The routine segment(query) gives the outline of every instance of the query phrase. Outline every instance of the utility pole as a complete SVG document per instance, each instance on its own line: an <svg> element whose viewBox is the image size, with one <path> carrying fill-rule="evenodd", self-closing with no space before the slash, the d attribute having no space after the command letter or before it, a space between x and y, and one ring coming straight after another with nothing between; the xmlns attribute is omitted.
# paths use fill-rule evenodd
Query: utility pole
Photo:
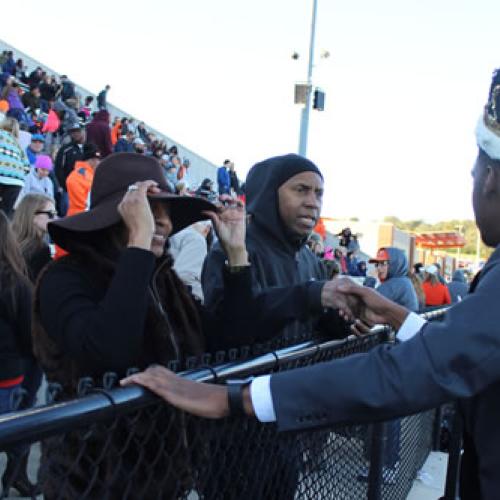
<svg viewBox="0 0 500 500"><path fill-rule="evenodd" d="M313 7L310 40L308 69L306 102L304 108L302 109L300 129L299 148L299 155L306 157L307 151L308 133L312 94L312 77L314 61L314 56L315 34L316 28L317 6L317 0L313 0Z"/></svg>

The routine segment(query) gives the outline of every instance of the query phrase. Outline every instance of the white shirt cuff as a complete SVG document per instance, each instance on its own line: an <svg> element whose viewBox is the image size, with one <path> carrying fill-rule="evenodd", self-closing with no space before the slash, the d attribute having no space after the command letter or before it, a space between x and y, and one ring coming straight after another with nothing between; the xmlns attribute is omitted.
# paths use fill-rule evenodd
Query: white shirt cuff
<svg viewBox="0 0 500 500"><path fill-rule="evenodd" d="M396 337L399 341L403 342L411 339L414 335L420 331L422 327L426 324L426 320L421 317L417 313L410 312L401 327L398 331Z"/></svg>
<svg viewBox="0 0 500 500"><path fill-rule="evenodd" d="M255 378L250 385L250 394L252 403L257 419L261 422L276 422L276 417L270 387L270 383L271 375L266 375Z"/></svg>

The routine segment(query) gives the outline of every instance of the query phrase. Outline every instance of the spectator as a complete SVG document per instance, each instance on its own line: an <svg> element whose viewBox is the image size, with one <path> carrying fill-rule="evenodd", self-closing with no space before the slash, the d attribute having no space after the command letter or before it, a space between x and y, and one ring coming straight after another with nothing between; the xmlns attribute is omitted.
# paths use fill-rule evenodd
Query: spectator
<svg viewBox="0 0 500 500"><path fill-rule="evenodd" d="M28 84L31 86L39 86L42 81L42 77L43 73L41 68L37 66L37 68L33 70L30 74L28 78Z"/></svg>
<svg viewBox="0 0 500 500"><path fill-rule="evenodd" d="M452 304L459 302L465 298L468 293L469 288L464 273L463 269L457 269L453 274L451 282L447 284L450 295Z"/></svg>
<svg viewBox="0 0 500 500"><path fill-rule="evenodd" d="M15 73L15 77L21 82L26 84L28 80L26 73L27 68L24 64L23 60L20 57L16 62Z"/></svg>
<svg viewBox="0 0 500 500"><path fill-rule="evenodd" d="M120 126L120 132L122 136L128 132L128 118L124 117L121 119Z"/></svg>
<svg viewBox="0 0 500 500"><path fill-rule="evenodd" d="M23 122L27 124L27 125L31 125L31 121L26 113L22 102L20 97L18 84L14 77L12 76L7 79L6 84L2 90L1 97L7 101L9 105L7 116L14 118L19 122Z"/></svg>
<svg viewBox="0 0 500 500"><path fill-rule="evenodd" d="M170 162L169 164L168 162L165 171L165 177L168 184L172 191L173 192L175 192L175 188L178 182L177 179L177 170L174 164Z"/></svg>
<svg viewBox="0 0 500 500"><path fill-rule="evenodd" d="M365 261L359 261L357 265L358 274L357 275L361 277L366 277L367 273L367 266Z"/></svg>
<svg viewBox="0 0 500 500"><path fill-rule="evenodd" d="M16 409L14 405L15 397L22 385L25 370L23 364L24 359L32 357L31 336L31 288L26 275L26 267L14 234L9 225L7 217L0 210L0 308L2 312L0 319L0 329L2 333L0 337L0 413L7 413ZM10 487L15 487L22 496L34 496L34 485L30 483L26 474L27 456L22 457L9 453L6 467L2 477L3 496L9 496Z"/></svg>
<svg viewBox="0 0 500 500"><path fill-rule="evenodd" d="M33 166L35 164L37 156L43 151L45 140L44 134L36 134L32 134L31 139L30 145L26 149L26 154L30 164Z"/></svg>
<svg viewBox="0 0 500 500"><path fill-rule="evenodd" d="M15 77L16 73L16 65L12 51L7 51L6 54L6 59L5 61L2 65L2 72L11 75Z"/></svg>
<svg viewBox="0 0 500 500"><path fill-rule="evenodd" d="M229 256L230 266L244 244L244 211L230 207L215 215L215 207L202 199L176 197L169 192L157 162L152 158L129 153L121 153L109 157L97 168L92 189L90 211L49 223L49 231L55 242L70 253L63 261L56 261L39 280L36 292L34 338L35 350L49 381L62 384L61 398L76 397L79 374L100 377L110 369L122 376L130 366L145 367L152 363L166 364L170 360L203 353L205 340L240 325L227 325L222 320L206 321L208 317L198 306L172 268L172 259L165 255L165 245L169 236L205 217L205 209L212 213ZM166 449L175 449L175 453L163 454L155 463L124 460L120 462L119 474L102 482L88 492L91 498L106 498L106 491L113 490L115 498L154 498L158 492L155 487L161 480L165 498L175 498L166 492L170 481L174 490L178 485L178 476L169 472L181 467L188 471L189 453L183 444L187 429L179 416L171 415L178 431L139 441L129 449L133 456L135 452L156 453L159 439L166 440ZM129 433L126 422L123 434L103 449L101 459L88 468L87 464L96 449L91 447L83 452L70 438L51 447L51 439L42 442L41 475L45 498L56 496L74 498L87 489L91 475L104 475L117 458L112 448L121 445L123 436ZM122 479L132 470L153 478L149 486L139 483L128 490ZM241 288L247 286L244 276L235 276L227 285L230 300L239 299ZM91 438L98 447L109 441L107 434L97 433ZM61 472L43 477L47 460ZM150 426L149 417L145 414L132 425ZM149 180L157 181L157 190ZM150 201L145 195L149 186ZM64 317L72 320L60 321Z"/></svg>
<svg viewBox="0 0 500 500"><path fill-rule="evenodd" d="M55 162L55 173L60 189L60 197L58 209L59 216L65 216L68 208L68 196L66 186L66 180L68 176L73 170L76 161L82 160L83 154L83 145L85 141L85 132L80 123L75 123L69 128L70 142L59 149Z"/></svg>
<svg viewBox="0 0 500 500"><path fill-rule="evenodd" d="M53 168L53 163L51 157L47 155L41 154L36 156L36 158L34 167L27 176L23 187L16 202L16 207L23 198L28 194L42 194L52 199L54 198L54 187L49 175Z"/></svg>
<svg viewBox="0 0 500 500"><path fill-rule="evenodd" d="M340 275L340 268L338 264L335 260L325 260L323 263L325 267L326 271L326 275L329 280L333 279Z"/></svg>
<svg viewBox="0 0 500 500"><path fill-rule="evenodd" d="M19 145L17 140L19 136L19 124L14 118L5 118L0 124L0 210L3 210L9 218L12 213L15 202L24 184L25 179L30 171L30 164L26 155Z"/></svg>
<svg viewBox="0 0 500 500"><path fill-rule="evenodd" d="M177 179L183 182L187 189L189 186L189 177L188 172L190 165L190 160L184 157L182 164L180 164L180 160L178 156L174 156L171 161L176 166L177 170Z"/></svg>
<svg viewBox="0 0 500 500"><path fill-rule="evenodd" d="M357 260L355 252L351 251L349 251L348 250L346 259L347 261L347 267L348 273L349 275L354 277L359 276L358 267L358 260Z"/></svg>
<svg viewBox="0 0 500 500"><path fill-rule="evenodd" d="M451 299L448 287L444 284L442 284L438 277L439 273L438 269L436 265L431 265L425 268L425 278L422 286L426 300L426 306L431 307L451 304Z"/></svg>
<svg viewBox="0 0 500 500"><path fill-rule="evenodd" d="M425 294L422 287L422 281L420 275L415 273L409 272L408 275L411 281L416 293L418 301L419 307L418 312L422 312L425 310L426 302Z"/></svg>
<svg viewBox="0 0 500 500"><path fill-rule="evenodd" d="M176 186L175 187L175 192L180 196L190 196L190 194L186 185L184 182L177 182Z"/></svg>
<svg viewBox="0 0 500 500"><path fill-rule="evenodd" d="M96 112L91 122L87 126L87 142L95 144L98 148L102 158L104 158L112 153L113 148L111 139L110 122L109 112L104 109L100 109L100 111Z"/></svg>
<svg viewBox="0 0 500 500"><path fill-rule="evenodd" d="M346 251L345 247L339 247L335 249L334 250L334 257L335 261L339 264L339 267L341 271L341 274L348 274L348 268L346 255L347 251Z"/></svg>
<svg viewBox="0 0 500 500"><path fill-rule="evenodd" d="M230 188L231 192L233 196L238 196L240 193L240 183L237 175L235 169L234 162L230 162L229 166Z"/></svg>
<svg viewBox="0 0 500 500"><path fill-rule="evenodd" d="M210 222L206 221L200 221L184 229L170 238L170 246L169 251L172 256L174 261L173 268L179 277L190 289L194 297L203 302L203 293L201 283L201 276L203 263L207 254L207 236L210 230Z"/></svg>
<svg viewBox="0 0 500 500"><path fill-rule="evenodd" d="M302 338L315 330L329 337L344 337L347 331L343 322L331 310L323 315L326 297L319 292L325 285L327 291L332 284L326 281L326 275L321 263L307 248L306 242L319 218L322 203L323 181L320 171L316 165L300 156L291 154L268 159L253 166L247 177L247 204L250 220L247 232L248 257L252 264L252 273L255 283L262 295L257 295L259 306L250 302L242 315L257 315L263 323L270 322L264 329L273 334L264 338L258 328L251 331L241 329L237 338L233 335L230 339L220 338L221 348L232 347L236 344L260 342L274 338ZM203 276L203 287L206 305L216 313L220 301L224 273L225 257L219 245L215 245L206 260ZM287 308L286 304L294 294L306 294L311 300L299 300L286 311L287 320L276 320L278 303L271 299L275 293L280 296L280 307ZM301 192L296 188L303 183L305 187ZM316 294L312 290L307 291L310 286L316 289Z"/></svg>
<svg viewBox="0 0 500 500"><path fill-rule="evenodd" d="M314 232L310 234L308 241L308 245L310 248L313 254L317 256L318 258L323 259L324 257L324 244L322 238L321 240L321 236Z"/></svg>
<svg viewBox="0 0 500 500"><path fill-rule="evenodd" d="M121 121L119 117L115 117L111 128L111 139L113 146L117 143L121 135Z"/></svg>
<svg viewBox="0 0 500 500"><path fill-rule="evenodd" d="M29 112L33 114L38 114L40 107L40 96L41 96L39 87L36 85L32 85L29 92L25 92L22 97L22 103L24 108L28 108Z"/></svg>
<svg viewBox="0 0 500 500"><path fill-rule="evenodd" d="M137 127L137 131L139 138L141 138L145 143L148 139L148 133L143 122L141 122Z"/></svg>
<svg viewBox="0 0 500 500"><path fill-rule="evenodd" d="M134 119L133 118L129 118L128 123L128 130L132 132L135 135L137 132L137 124L136 124Z"/></svg>
<svg viewBox="0 0 500 500"><path fill-rule="evenodd" d="M446 286L446 280L445 280L443 275L442 272L441 264L437 262L435 262L434 265L435 266L437 270L437 274L436 275L440 283Z"/></svg>
<svg viewBox="0 0 500 500"><path fill-rule="evenodd" d="M110 89L110 85L106 85L104 89L98 94L97 98L97 102L98 110L107 110L107 94Z"/></svg>
<svg viewBox="0 0 500 500"><path fill-rule="evenodd" d="M77 160L72 171L66 179L66 187L68 195L69 205L67 215L70 216L87 210L89 206L89 199L91 187L96 169L100 162L100 153L95 145L87 143L83 147L82 160Z"/></svg>
<svg viewBox="0 0 500 500"><path fill-rule="evenodd" d="M75 87L74 83L70 81L66 75L62 75L61 78L61 91L60 95L62 100L66 102L70 99L75 99L76 97Z"/></svg>
<svg viewBox="0 0 500 500"><path fill-rule="evenodd" d="M218 189L219 195L226 194L230 194L230 187L231 187L229 171L229 166L232 162L229 160L225 160L222 166L218 168L217 173L217 177Z"/></svg>
<svg viewBox="0 0 500 500"><path fill-rule="evenodd" d="M56 215L54 201L52 198L42 194L35 194L31 193L24 196L16 209L12 223L12 227L27 265L28 274L32 283L35 283L41 271L51 260L51 253L50 248L47 242L48 240L47 226L49 221L54 219Z"/></svg>
<svg viewBox="0 0 500 500"><path fill-rule="evenodd" d="M114 153L123 152L134 152L135 150L134 145L134 141L135 137L132 131L127 131L127 133L122 135L116 143L114 147Z"/></svg>
<svg viewBox="0 0 500 500"><path fill-rule="evenodd" d="M41 110L45 113L49 111L49 102L53 102L56 100L56 96L58 92L58 86L50 75L45 75L42 81L39 85L40 95L40 104Z"/></svg>
<svg viewBox="0 0 500 500"><path fill-rule="evenodd" d="M87 96L85 99L84 104L80 109L78 115L86 122L90 119L92 111L92 107L91 106L94 99L94 97L92 96Z"/></svg>
<svg viewBox="0 0 500 500"><path fill-rule="evenodd" d="M406 256L402 250L394 247L386 247L379 249L375 258L368 261L374 263L377 269L378 278L381 283L376 290L385 297L403 306L412 311L418 311L418 300L413 286L407 275L408 271L408 261Z"/></svg>
<svg viewBox="0 0 500 500"><path fill-rule="evenodd" d="M217 201L217 195L213 188L213 181L209 178L205 178L202 182L198 189L196 190L195 195L201 197L205 198L212 202Z"/></svg>
<svg viewBox="0 0 500 500"><path fill-rule="evenodd" d="M349 227L343 229L341 233L338 235L340 239L339 241L339 245L346 248L348 252L355 252L359 251L360 247L357 237L357 235L353 235Z"/></svg>
<svg viewBox="0 0 500 500"><path fill-rule="evenodd" d="M141 138L137 138L133 141L133 145L135 153L142 154L144 154L146 150L146 145L142 139Z"/></svg>
<svg viewBox="0 0 500 500"><path fill-rule="evenodd" d="M337 281L327 281L326 271L319 259L311 253L306 243L320 216L323 191L323 180L318 167L308 160L298 155L287 155L268 159L252 167L246 179L247 205L249 216L246 241L248 252L238 265L249 266L253 288L253 294L246 299L244 309L239 310L235 307L224 315L222 310L226 259L219 242L215 244L206 259L202 276L205 305L218 317L224 317L229 324L233 318L246 319L252 322L252 329L244 325L234 330L229 338L220 333L212 349L221 349L266 342L267 348L310 338L314 335L329 338L343 338L349 334L349 329L327 301L334 300ZM293 498L296 489L298 470L289 457L298 452L293 445L285 445L276 450L263 449L249 460L239 464L239 478L248 485L245 498L260 498L255 489L259 478L268 467L283 467L286 484L282 498ZM235 441L245 442L244 430L230 438L233 447ZM218 492L217 478L206 488ZM259 492L267 486L258 484Z"/></svg>

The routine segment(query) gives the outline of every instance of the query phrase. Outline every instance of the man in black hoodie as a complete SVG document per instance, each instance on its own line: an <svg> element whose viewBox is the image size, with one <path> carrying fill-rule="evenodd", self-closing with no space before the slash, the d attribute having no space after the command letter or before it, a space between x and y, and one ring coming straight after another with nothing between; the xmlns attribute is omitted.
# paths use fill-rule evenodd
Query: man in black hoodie
<svg viewBox="0 0 500 500"><path fill-rule="evenodd" d="M323 192L323 177L316 164L298 155L290 154L268 159L255 165L248 174L246 182L247 210L250 216L247 232L248 260L242 263L242 268L250 264L254 298L248 303L245 311L232 311L235 315L253 318L259 317L263 328L254 328L250 331L239 330L232 339L221 339L217 348L224 349L239 345L272 340L272 348L310 338L316 333L333 338L342 338L349 334L348 328L332 308L337 305L335 295L335 282L328 282L326 272L322 264L306 245L307 239L320 217ZM218 243L206 258L202 280L206 306L216 312L221 305L223 293L223 273L229 272L225 265L226 257Z"/></svg>

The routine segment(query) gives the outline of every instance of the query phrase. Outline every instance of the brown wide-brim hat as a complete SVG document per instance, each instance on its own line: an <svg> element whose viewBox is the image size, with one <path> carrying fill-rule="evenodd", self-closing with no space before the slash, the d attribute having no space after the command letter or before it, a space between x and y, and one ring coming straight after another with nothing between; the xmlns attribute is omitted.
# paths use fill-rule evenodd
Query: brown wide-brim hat
<svg viewBox="0 0 500 500"><path fill-rule="evenodd" d="M207 219L206 211L216 211L216 206L205 199L198 197L179 196L171 192L162 172L158 161L154 158L134 153L117 153L109 156L100 163L95 173L90 195L90 210L67 217L49 223L48 228L49 233L55 243L64 249L68 249L72 239L81 239L91 233L109 228L122 220L121 216L118 211L118 206L130 186L137 182L151 180L156 182L161 192L147 196L151 200L163 200L168 206L173 227L171 235L198 221Z"/></svg>

